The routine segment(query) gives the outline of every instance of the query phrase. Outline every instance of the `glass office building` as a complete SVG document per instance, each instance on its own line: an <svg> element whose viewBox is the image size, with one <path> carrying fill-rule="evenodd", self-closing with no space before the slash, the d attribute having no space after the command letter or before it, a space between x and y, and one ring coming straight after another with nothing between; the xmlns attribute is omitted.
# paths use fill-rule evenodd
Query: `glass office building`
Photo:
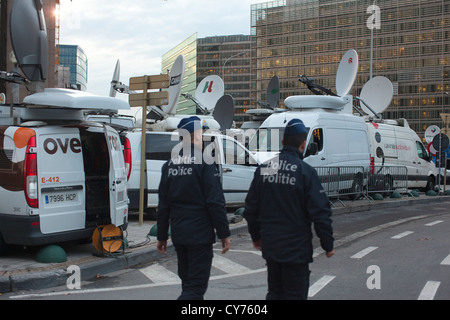
<svg viewBox="0 0 450 320"><path fill-rule="evenodd" d="M78 90L85 91L87 90L88 76L88 60L86 55L81 47L76 45L59 45L59 62L60 66L69 67L70 69L70 84L73 88L77 88Z"/></svg>
<svg viewBox="0 0 450 320"><path fill-rule="evenodd" d="M229 35L225 36L216 36L197 39L197 86L207 75L218 75L223 79L225 87L225 94L229 94L234 98L235 104L235 120L238 125L250 118L245 113L251 105L254 98L250 94L255 91L252 88L252 56L252 38L248 35Z"/></svg>
<svg viewBox="0 0 450 320"><path fill-rule="evenodd" d="M371 32L368 27L368 21L373 13L367 9L374 4L374 0L278 0L251 5L251 34L255 37L256 65L255 71L256 91L256 99L260 100L272 76L279 75L281 82L282 100L291 95L311 94L309 90L297 80L300 74L313 77L316 83L334 90L337 69L341 58L347 50L354 49L358 52L360 61L359 72L352 94L357 95L370 76ZM442 125L441 113L450 113L449 95L445 93L450 91L450 20L450 2L446 0L380 0L375 3L380 9L380 29L374 29L373 76L386 76L394 83L394 98L390 106L382 115L387 119L406 118L417 133L422 134L429 125Z"/></svg>
<svg viewBox="0 0 450 320"><path fill-rule="evenodd" d="M197 58L197 33L195 33L162 56L162 73L165 74L170 72L175 61L179 55L183 55L185 59L185 72L181 90L181 94L188 93L195 96L196 86ZM196 114L196 105L190 100L180 96L179 98L177 112L179 114Z"/></svg>

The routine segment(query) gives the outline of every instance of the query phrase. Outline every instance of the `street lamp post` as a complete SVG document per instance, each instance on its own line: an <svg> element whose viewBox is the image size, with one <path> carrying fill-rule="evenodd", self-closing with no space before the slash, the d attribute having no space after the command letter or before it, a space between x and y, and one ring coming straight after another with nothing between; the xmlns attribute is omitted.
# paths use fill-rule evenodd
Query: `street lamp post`
<svg viewBox="0 0 450 320"><path fill-rule="evenodd" d="M239 56L243 56L247 54L247 52L242 52L237 54L236 54L230 57L224 62L223 67L222 74L223 80L225 83L225 67L228 62L232 59Z"/></svg>

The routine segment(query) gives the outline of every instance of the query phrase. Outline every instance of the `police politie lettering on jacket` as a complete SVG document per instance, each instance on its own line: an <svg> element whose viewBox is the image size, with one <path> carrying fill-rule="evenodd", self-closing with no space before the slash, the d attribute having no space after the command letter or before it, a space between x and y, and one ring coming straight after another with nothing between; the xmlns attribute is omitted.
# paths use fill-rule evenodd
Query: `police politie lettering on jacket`
<svg viewBox="0 0 450 320"><path fill-rule="evenodd" d="M296 164L292 164L284 160L279 161L278 156L276 158L270 161L266 167L261 168L261 173L263 176L263 183L270 183L277 184L292 185L292 186L296 185L297 179L295 176L295 172L297 171L298 167Z"/></svg>

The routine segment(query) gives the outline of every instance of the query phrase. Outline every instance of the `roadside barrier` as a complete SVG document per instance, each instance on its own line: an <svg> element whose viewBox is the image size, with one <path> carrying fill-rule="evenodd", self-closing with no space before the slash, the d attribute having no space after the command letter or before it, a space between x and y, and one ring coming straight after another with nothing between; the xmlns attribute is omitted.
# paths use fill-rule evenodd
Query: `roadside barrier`
<svg viewBox="0 0 450 320"><path fill-rule="evenodd" d="M408 193L408 176L406 167L388 166L371 166L367 168L360 166L342 166L340 167L315 167L323 187L331 203L338 202L345 206L343 199L357 200L363 198L372 202L371 194L379 193L386 197L395 191L402 193Z"/></svg>

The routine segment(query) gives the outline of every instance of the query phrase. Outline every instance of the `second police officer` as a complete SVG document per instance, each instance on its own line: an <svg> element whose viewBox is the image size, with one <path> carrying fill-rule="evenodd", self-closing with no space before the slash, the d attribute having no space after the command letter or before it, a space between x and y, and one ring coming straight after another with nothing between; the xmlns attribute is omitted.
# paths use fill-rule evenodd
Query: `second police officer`
<svg viewBox="0 0 450 320"><path fill-rule="evenodd" d="M302 121L298 119L293 119L286 125L282 142L284 147L278 157L264 165L258 167L247 196L244 214L248 224L248 228L255 248L262 250L263 257L266 261L268 276L268 292L266 298L270 300L287 299L307 299L310 273L309 265L312 261L313 250L312 245L312 223L320 240L321 246L329 259L334 254L333 245L333 234L331 217L332 213L328 199L323 189L316 171L302 160L306 144L307 131Z"/></svg>

